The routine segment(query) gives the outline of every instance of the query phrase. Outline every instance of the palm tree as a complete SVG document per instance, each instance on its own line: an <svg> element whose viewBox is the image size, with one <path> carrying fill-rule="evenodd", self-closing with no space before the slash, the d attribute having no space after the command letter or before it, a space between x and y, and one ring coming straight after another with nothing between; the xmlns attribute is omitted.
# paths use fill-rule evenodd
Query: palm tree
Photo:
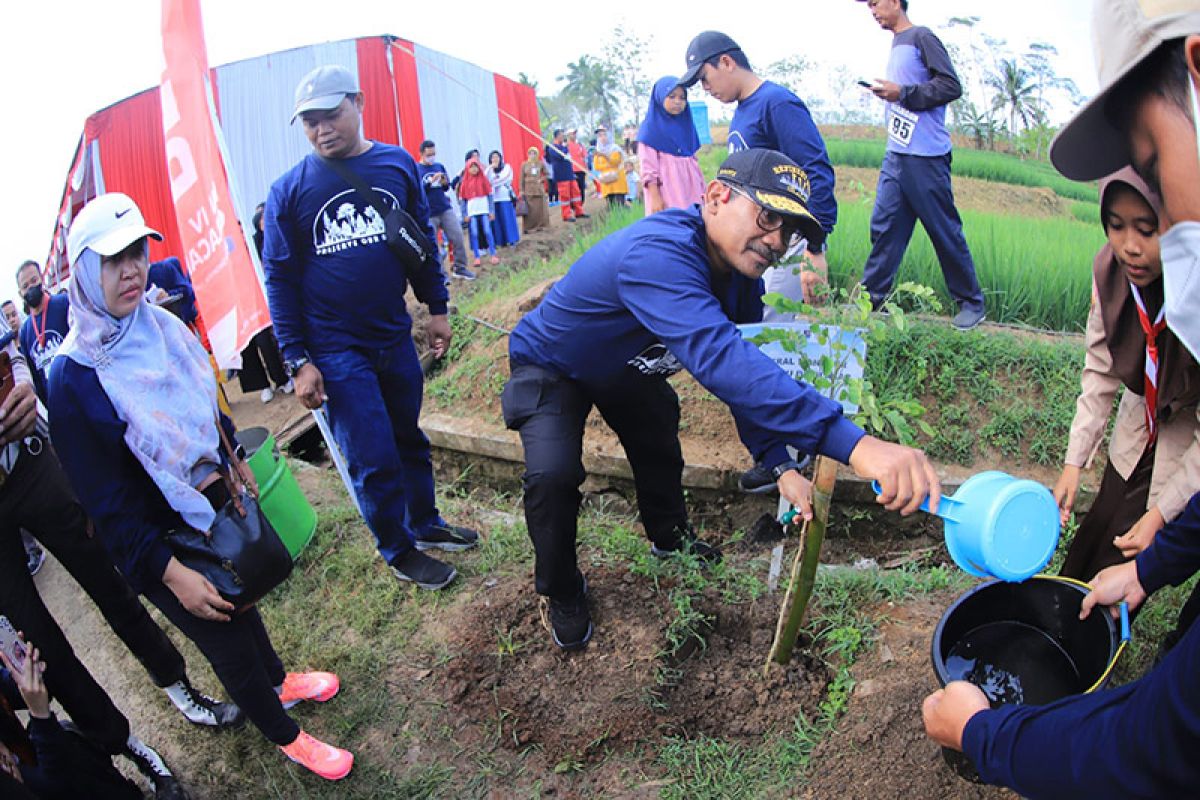
<svg viewBox="0 0 1200 800"><path fill-rule="evenodd" d="M614 79L611 68L599 60L587 55L582 55L577 62L569 62L567 74L559 76L559 80L565 81L564 94L572 98L580 106L582 111L599 111L602 119L612 122L615 118L614 109L616 105L616 99L613 91Z"/></svg>
<svg viewBox="0 0 1200 800"><path fill-rule="evenodd" d="M999 60L998 71L989 75L987 79L988 86L995 92L993 104L997 110L1007 109L1009 117L1009 136L1015 138L1017 131L1017 119L1027 128L1034 114L1037 101L1038 86L1031 71L1026 68L1015 58Z"/></svg>

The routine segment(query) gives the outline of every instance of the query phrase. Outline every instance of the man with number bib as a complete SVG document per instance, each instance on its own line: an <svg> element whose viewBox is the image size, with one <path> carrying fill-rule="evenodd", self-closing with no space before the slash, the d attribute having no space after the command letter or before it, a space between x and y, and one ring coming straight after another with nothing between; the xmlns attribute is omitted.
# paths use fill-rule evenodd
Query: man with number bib
<svg viewBox="0 0 1200 800"><path fill-rule="evenodd" d="M984 300L951 190L951 139L945 125L946 106L961 96L963 90L944 45L930 29L912 25L907 16L908 0L865 0L878 25L894 34L886 80L877 80L869 90L887 103L887 150L880 174L871 226L872 251L864 268L863 281L877 307L889 294L917 220L921 222L934 245L948 289L959 309L952 322L959 330L969 330L984 320Z"/></svg>

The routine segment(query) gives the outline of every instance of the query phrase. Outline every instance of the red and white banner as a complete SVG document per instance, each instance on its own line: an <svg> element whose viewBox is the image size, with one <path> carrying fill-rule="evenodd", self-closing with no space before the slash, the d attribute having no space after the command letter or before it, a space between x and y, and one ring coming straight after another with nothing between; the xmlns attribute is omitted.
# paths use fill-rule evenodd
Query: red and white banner
<svg viewBox="0 0 1200 800"><path fill-rule="evenodd" d="M193 283L200 314L205 323L215 359L221 368L240 368L240 353L254 335L270 324L269 311L250 251L234 210L219 138L220 134L212 96L199 0L162 0L162 34L165 65L161 85L161 104L167 168L182 244L181 258Z"/></svg>

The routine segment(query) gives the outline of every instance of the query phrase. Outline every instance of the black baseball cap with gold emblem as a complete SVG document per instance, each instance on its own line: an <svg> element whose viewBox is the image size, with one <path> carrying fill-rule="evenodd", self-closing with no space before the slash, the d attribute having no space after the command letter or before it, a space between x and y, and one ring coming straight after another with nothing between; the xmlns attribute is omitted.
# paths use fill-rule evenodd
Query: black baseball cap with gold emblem
<svg viewBox="0 0 1200 800"><path fill-rule="evenodd" d="M804 237L810 241L824 241L825 234L820 224L807 208L810 194L810 182L805 170L781 152L765 148L753 148L732 153L717 171L716 179L744 190L760 206L794 220Z"/></svg>

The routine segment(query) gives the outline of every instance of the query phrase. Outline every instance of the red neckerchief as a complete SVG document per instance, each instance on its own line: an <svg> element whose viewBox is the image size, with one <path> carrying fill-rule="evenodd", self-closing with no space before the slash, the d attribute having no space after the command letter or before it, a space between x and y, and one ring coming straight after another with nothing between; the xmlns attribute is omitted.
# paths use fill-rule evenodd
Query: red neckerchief
<svg viewBox="0 0 1200 800"><path fill-rule="evenodd" d="M1160 309L1154 322L1152 324L1137 286L1130 283L1131 292L1136 304L1139 321L1146 338L1146 349L1144 370L1145 376L1145 386L1144 395L1150 444L1156 442L1157 428L1157 408L1158 350L1155 337L1166 328L1165 315L1165 305Z"/></svg>

